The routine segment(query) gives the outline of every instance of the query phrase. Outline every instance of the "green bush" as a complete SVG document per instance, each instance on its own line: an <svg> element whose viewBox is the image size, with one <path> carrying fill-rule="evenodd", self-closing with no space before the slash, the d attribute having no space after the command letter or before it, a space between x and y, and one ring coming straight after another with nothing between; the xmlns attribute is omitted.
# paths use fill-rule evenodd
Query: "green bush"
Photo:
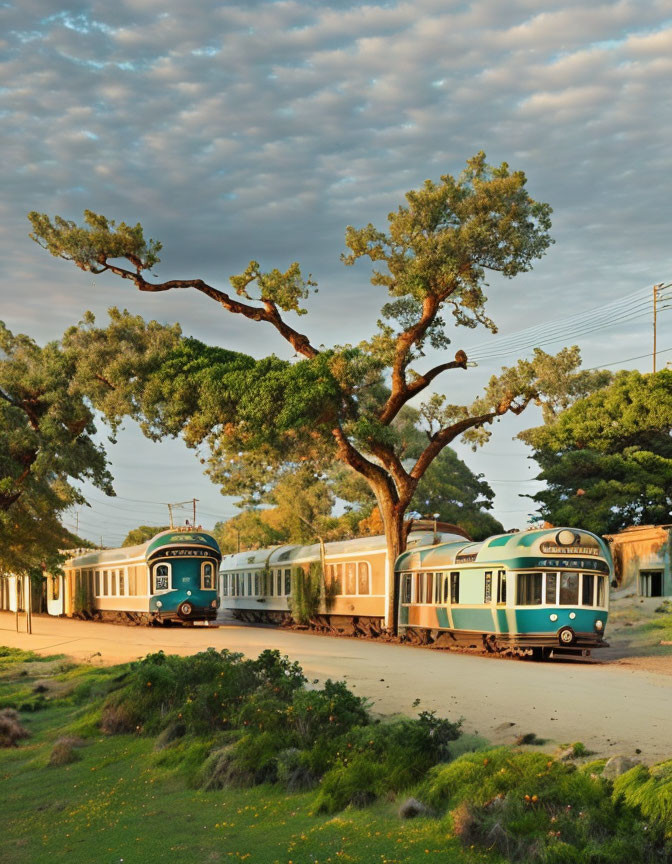
<svg viewBox="0 0 672 864"><path fill-rule="evenodd" d="M350 805L358 807L368 806L387 790L385 765L371 759L365 754L357 754L350 761L339 764L333 768L324 776L313 808L316 813L334 813Z"/></svg>
<svg viewBox="0 0 672 864"><path fill-rule="evenodd" d="M628 806L622 797L612 797L610 784L601 778L552 759L542 753L525 753L500 748L462 756L450 764L432 770L421 795L422 799L435 809L452 810L453 829L465 844L496 849L512 861L535 861L551 864L580 861L589 864L628 864L663 860L663 834L643 822L638 808Z"/></svg>
<svg viewBox="0 0 672 864"><path fill-rule="evenodd" d="M672 759L648 768L642 765L638 765L614 780L614 795L617 799L620 795L630 806L638 807L645 818L661 826L667 838L672 838Z"/></svg>

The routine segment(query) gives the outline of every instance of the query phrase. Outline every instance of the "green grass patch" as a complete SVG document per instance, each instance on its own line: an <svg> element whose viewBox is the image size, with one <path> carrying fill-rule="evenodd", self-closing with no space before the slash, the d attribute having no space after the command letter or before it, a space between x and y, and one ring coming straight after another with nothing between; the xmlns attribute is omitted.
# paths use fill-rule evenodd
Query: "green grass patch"
<svg viewBox="0 0 672 864"><path fill-rule="evenodd" d="M48 661L19 678L30 693L39 682L45 705L19 715L31 735L0 752L2 862L9 864L117 862L161 862L176 856L184 863L248 861L252 864L410 864L438 860L460 864L516 862L535 864L640 864L671 860L672 761L649 769L639 766L613 783L600 777L604 759L578 768L538 752L486 747L484 740L460 735L460 725L425 711L416 718L397 718L385 723L373 721L366 701L335 681L309 691L300 668L275 652L265 652L254 662L228 652L207 651L190 659L153 655L138 663L107 669L89 666L67 667ZM0 699L16 693L15 671L31 661L18 655L7 661L8 673L0 676ZM400 804L411 794L426 805L425 814L407 822L398 816Z"/></svg>

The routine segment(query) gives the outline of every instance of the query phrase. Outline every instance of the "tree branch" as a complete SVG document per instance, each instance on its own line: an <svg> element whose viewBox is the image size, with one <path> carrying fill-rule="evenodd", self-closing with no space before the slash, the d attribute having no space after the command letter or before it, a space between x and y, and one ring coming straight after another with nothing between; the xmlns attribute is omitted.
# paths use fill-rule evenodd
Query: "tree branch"
<svg viewBox="0 0 672 864"><path fill-rule="evenodd" d="M441 372L456 368L467 369L467 355L461 350L455 354L455 360L437 366L431 369L423 375L416 378L409 384L404 381L403 390L392 393L388 399L379 417L380 422L384 424L391 422L401 409L408 401L427 387Z"/></svg>
<svg viewBox="0 0 672 864"><path fill-rule="evenodd" d="M425 448L409 475L417 481L422 477L431 463L445 446L467 430L491 422L495 417L503 415L509 411L517 415L521 413L533 399L538 397L537 393L527 394L521 403L514 404L515 396L511 394L502 399L494 410L484 414L466 418L439 431L432 436L429 445Z"/></svg>
<svg viewBox="0 0 672 864"><path fill-rule="evenodd" d="M215 288L201 279L187 280L171 280L161 283L148 283L140 272L134 272L110 263L105 260L100 262L104 269L133 282L140 291L149 292L160 292L175 289L193 288L214 300L230 312L242 315L251 320L268 322L279 332L282 337L292 345L296 352L310 359L316 357L320 352L310 344L309 338L288 325L282 318L274 302L265 300L262 308L238 301L225 292Z"/></svg>

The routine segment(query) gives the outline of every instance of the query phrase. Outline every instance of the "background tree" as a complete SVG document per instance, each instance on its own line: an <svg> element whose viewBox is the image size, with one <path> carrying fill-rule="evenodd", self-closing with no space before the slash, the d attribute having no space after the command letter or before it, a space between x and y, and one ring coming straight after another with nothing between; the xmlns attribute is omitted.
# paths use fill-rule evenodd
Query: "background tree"
<svg viewBox="0 0 672 864"><path fill-rule="evenodd" d="M615 532L631 525L670 523L672 508L672 371L664 370L654 375L643 375L636 371L617 373L609 385L575 404L561 413L548 425L527 430L518 436L534 449L533 457L543 469L537 478L547 483L547 488L530 497L538 503L541 516L554 524L580 525L599 534Z"/></svg>
<svg viewBox="0 0 672 864"><path fill-rule="evenodd" d="M96 431L92 407L76 384L76 360L55 341L41 348L27 335L14 335L0 321L0 572L41 574L43 568L55 569L61 559L59 549L81 544L80 540L62 527L60 520L67 509L85 501L74 483L87 480L106 493L113 491L103 449L92 440Z"/></svg>
<svg viewBox="0 0 672 864"><path fill-rule="evenodd" d="M188 440L209 439L214 460L226 466L239 453L264 452L271 465L311 458L318 461L333 454L368 480L384 523L389 556L396 557L404 546L403 520L421 478L446 445L461 435L478 444L488 439L488 423L509 412L519 414L530 402L545 399L549 406L566 405L579 359L577 350L564 350L555 359L541 352L492 378L483 395L470 405L456 405L435 394L422 409L427 425L427 442L411 468L404 465L403 443L395 423L404 407L447 371L467 368L467 355L459 350L452 359L419 372L414 369L427 347L442 350L449 346L443 314L450 311L457 326L496 328L485 314L485 276L491 270L509 278L528 270L550 245L550 207L529 197L524 172L488 166L483 152L471 159L458 179L448 175L406 195L406 205L389 214L386 233L372 226L346 229L346 266L368 257L374 265L371 284L386 289L391 299L383 307L376 335L356 348L319 349L288 321L292 313L304 315L303 304L315 282L304 278L296 262L286 270L262 271L256 260L230 281L237 297L196 278L150 282L144 275L159 263L160 243L144 237L142 226L117 225L105 217L86 210L84 225L32 212L32 238L56 256L71 260L82 270L98 274L109 273L133 282L139 290L151 293L190 288L205 294L228 312L273 326L303 360L284 368L276 358L267 358L263 381L255 379L256 390L265 397L253 404L240 384L263 369L262 360L253 367L243 365L235 377L218 383L221 352L212 349L213 371L208 373L206 357L185 356L181 359L216 391L225 390L241 407L234 420L224 424L203 399L185 429ZM190 401L200 397L180 386L176 397L180 414ZM392 590L387 614L392 622L397 601ZM156 412L145 425L151 434ZM178 377L186 367L174 367Z"/></svg>
<svg viewBox="0 0 672 864"><path fill-rule="evenodd" d="M154 526L142 525L129 531L121 545L124 547L138 545L142 544L152 539L158 533L169 530L170 526Z"/></svg>

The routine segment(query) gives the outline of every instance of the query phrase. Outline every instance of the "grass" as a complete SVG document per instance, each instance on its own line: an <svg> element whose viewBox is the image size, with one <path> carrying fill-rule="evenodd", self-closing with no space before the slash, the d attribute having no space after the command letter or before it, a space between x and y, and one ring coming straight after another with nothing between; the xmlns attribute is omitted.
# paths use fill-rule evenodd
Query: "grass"
<svg viewBox="0 0 672 864"><path fill-rule="evenodd" d="M17 677L31 659L22 656L0 669L0 697L17 696L17 680L30 692L39 680L47 683L47 699L38 710L21 714L32 736L19 747L0 751L0 781L3 791L0 825L3 864L105 864L137 862L157 864L173 857L186 864L245 861L249 864L321 864L343 862L350 864L416 864L436 857L459 864L502 861L499 856L464 848L440 821L425 818L403 823L396 815L401 799L383 800L364 810L348 809L335 816L313 814L315 792L291 793L267 784L245 789L224 789L209 793L189 786L209 749L207 743L181 739L157 752L154 738L135 735L106 736L100 733L101 699L125 670L83 666L61 669L60 661L47 662ZM77 761L60 766L48 766L54 743L65 735L84 738Z"/></svg>
<svg viewBox="0 0 672 864"><path fill-rule="evenodd" d="M418 718L374 724L361 701L340 684L306 690L300 668L266 651L256 662L207 652L188 659L153 655L141 662L119 667L72 666L59 659L37 664L31 657L17 656L0 668L0 699L21 699L38 688L43 701L20 715L31 736L0 752L0 783L4 794L0 815L2 864L121 864L162 862L173 857L186 864L245 861L254 864L417 864L434 860L466 864L571 864L657 864L672 857L672 762L648 768L639 765L613 783L601 777L604 759L578 767L528 749L482 748L485 742L458 737L459 725L423 712ZM410 794L420 799L432 813L406 822L398 816L399 806ZM132 721L125 734L104 734L105 714L110 708ZM223 758L224 784L202 784L218 753ZM66 742L75 760L51 758Z"/></svg>

